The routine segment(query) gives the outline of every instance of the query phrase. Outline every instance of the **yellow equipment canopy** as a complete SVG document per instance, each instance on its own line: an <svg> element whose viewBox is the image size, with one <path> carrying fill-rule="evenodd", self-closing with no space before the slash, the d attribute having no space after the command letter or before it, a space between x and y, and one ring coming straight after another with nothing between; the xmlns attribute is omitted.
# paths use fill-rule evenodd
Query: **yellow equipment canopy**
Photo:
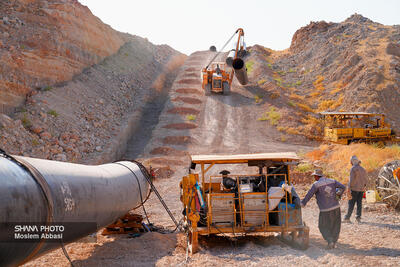
<svg viewBox="0 0 400 267"><path fill-rule="evenodd" d="M299 159L295 152L283 152L281 153L264 153L246 154L224 155L192 155L191 157L192 163L201 164L211 164L213 163L220 164L248 163L250 161L260 161L264 160L281 161L298 161Z"/></svg>

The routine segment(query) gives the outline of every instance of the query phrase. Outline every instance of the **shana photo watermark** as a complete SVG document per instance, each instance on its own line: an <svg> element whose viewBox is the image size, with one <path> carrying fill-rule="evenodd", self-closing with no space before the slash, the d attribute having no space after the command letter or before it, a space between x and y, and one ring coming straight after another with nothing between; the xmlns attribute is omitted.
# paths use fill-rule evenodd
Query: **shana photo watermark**
<svg viewBox="0 0 400 267"><path fill-rule="evenodd" d="M39 239L57 239L62 240L63 238L63 232L65 231L65 227L62 225L26 225L22 224L20 225L15 225L14 228L14 239L18 239L29 240L34 239L38 240Z"/></svg>
<svg viewBox="0 0 400 267"><path fill-rule="evenodd" d="M0 238L0 242L37 242L43 240L47 242L69 242L77 239L81 236L80 233L96 232L97 228L97 224L92 222L73 222L53 223L49 224L44 222L45 223L28 223L15 222L11 223L1 223L0 227L8 230L2 233L6 233L6 235Z"/></svg>

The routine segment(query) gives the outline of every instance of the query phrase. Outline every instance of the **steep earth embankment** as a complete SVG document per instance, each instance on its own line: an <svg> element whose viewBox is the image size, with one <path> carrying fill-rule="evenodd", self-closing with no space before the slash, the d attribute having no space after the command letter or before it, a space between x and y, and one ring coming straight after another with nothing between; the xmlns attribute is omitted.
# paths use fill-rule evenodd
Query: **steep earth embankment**
<svg viewBox="0 0 400 267"><path fill-rule="evenodd" d="M3 0L0 6L0 88L0 105L5 111L12 112L14 107L21 106L24 102L26 95L39 88L47 88L57 83L70 80L74 75L78 74L85 68L94 64L98 63L106 57L116 53L126 41L126 36L114 30L92 14L89 9L75 0L52 1L38 0L19 0L15 1Z"/></svg>
<svg viewBox="0 0 400 267"><path fill-rule="evenodd" d="M90 10L73 0L57 1L44 1L40 0L26 1L3 1L0 7L0 29L3 30L0 59L0 106L3 101L6 107L14 107L23 103L18 109L2 109L9 114L0 114L0 147L12 154L74 162L89 163L100 163L114 160L122 156L128 139L136 129L146 103L154 98L162 95L164 99L186 56L165 45L155 46L143 38L117 32L91 14Z"/></svg>
<svg viewBox="0 0 400 267"><path fill-rule="evenodd" d="M265 91L259 98L274 100L265 108L269 112L271 108L282 115L279 120L278 130L284 133L302 135L312 138L320 138L322 128L317 119L317 113L323 111L361 111L385 113L393 128L398 131L400 127L400 114L396 111L400 98L400 25L387 26L372 21L356 13L341 23L313 22L297 31L294 35L289 49L282 51L274 51L256 44L251 50L251 57L246 61L254 84Z"/></svg>

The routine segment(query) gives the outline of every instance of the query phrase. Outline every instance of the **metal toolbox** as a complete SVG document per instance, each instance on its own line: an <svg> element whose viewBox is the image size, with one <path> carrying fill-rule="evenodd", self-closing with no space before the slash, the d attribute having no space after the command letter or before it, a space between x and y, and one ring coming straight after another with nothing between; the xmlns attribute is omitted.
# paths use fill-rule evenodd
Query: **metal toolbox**
<svg viewBox="0 0 400 267"><path fill-rule="evenodd" d="M243 204L242 202L243 207L242 212L243 210L243 221L245 226L260 226L264 225L266 218L266 209L267 193L242 193L243 200Z"/></svg>
<svg viewBox="0 0 400 267"><path fill-rule="evenodd" d="M209 214L208 218L209 218L211 224L223 224L232 225L235 221L235 204L234 193L216 193L207 195L208 200Z"/></svg>

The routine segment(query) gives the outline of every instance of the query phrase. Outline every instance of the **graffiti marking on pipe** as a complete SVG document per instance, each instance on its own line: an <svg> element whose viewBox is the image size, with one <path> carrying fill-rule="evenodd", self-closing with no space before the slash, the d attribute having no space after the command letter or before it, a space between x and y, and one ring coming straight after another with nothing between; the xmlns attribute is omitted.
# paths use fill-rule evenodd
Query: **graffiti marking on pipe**
<svg viewBox="0 0 400 267"><path fill-rule="evenodd" d="M67 182L63 181L61 184L61 190L64 196L65 210L66 211L72 211L75 207L75 202L73 198L72 199L72 194L69 186Z"/></svg>

